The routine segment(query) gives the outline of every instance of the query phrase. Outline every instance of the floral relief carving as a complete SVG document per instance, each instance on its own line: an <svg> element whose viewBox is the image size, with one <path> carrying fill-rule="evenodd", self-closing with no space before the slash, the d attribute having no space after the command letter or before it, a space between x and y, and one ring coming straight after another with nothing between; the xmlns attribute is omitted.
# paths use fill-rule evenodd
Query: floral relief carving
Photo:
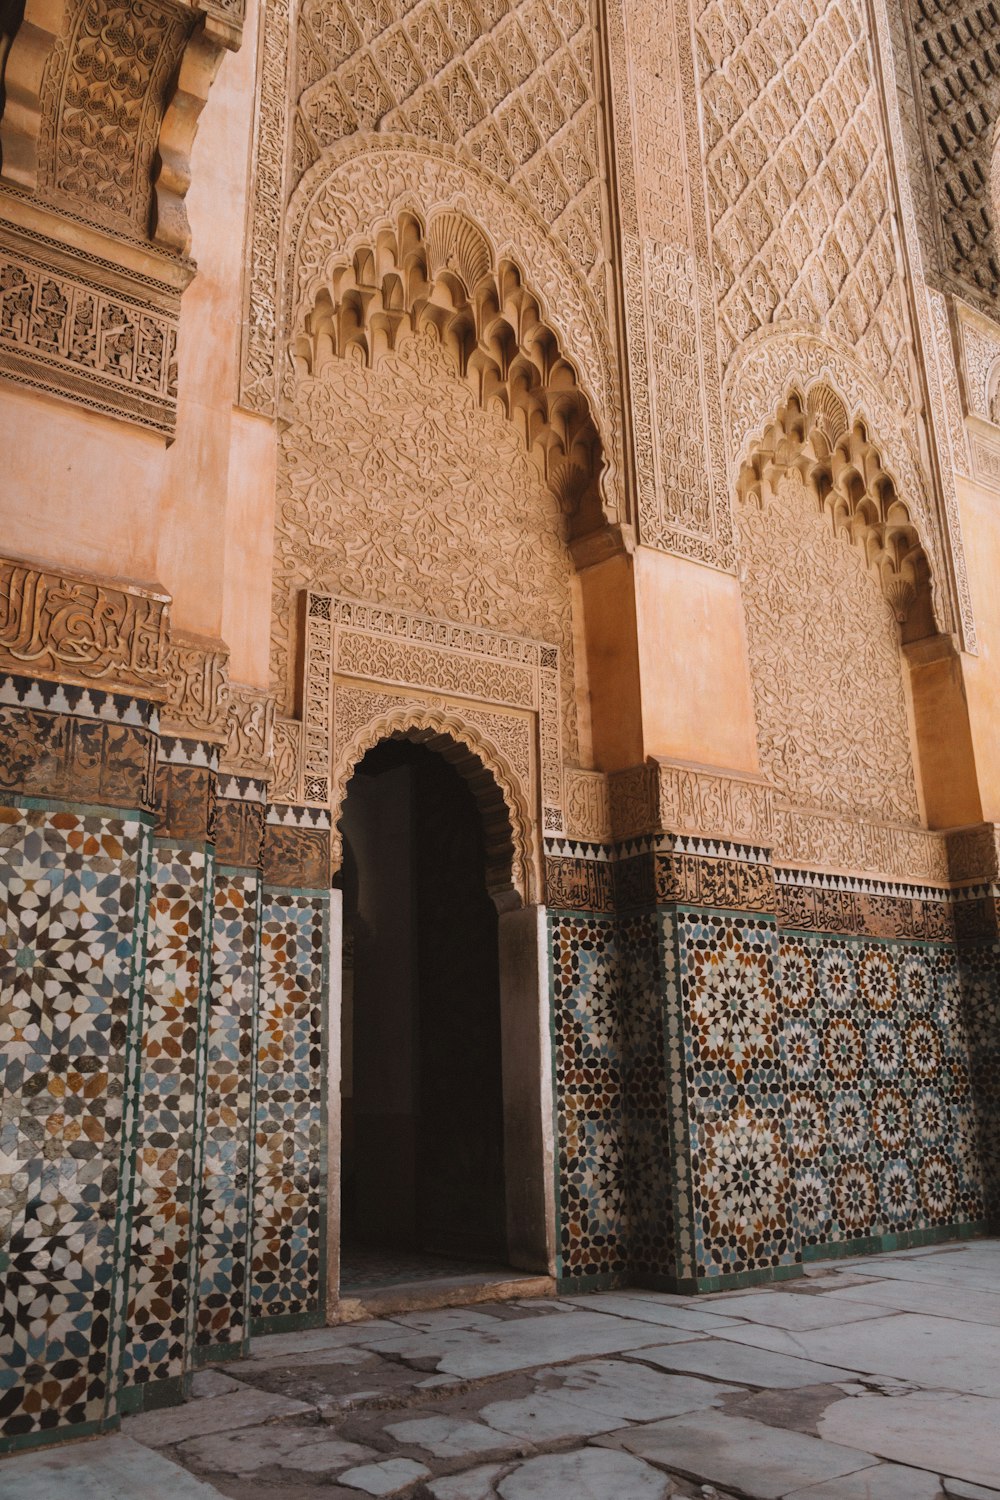
<svg viewBox="0 0 1000 1500"><path fill-rule="evenodd" d="M479 625L557 643L561 660L561 718L567 756L577 754L569 558L558 501L542 480L511 425L493 409L482 409L432 334L413 334L370 369L340 358L329 361L321 378L304 376L297 386L296 415L280 439L272 653L273 684L285 704L293 700L293 628L299 591L334 586L357 599L389 603L458 624ZM489 685L500 669L473 655L449 660L451 680L438 685L488 699L511 689ZM399 678L388 657L401 648L387 639L378 646L389 679ZM406 681L422 681L421 673L411 661ZM519 669L511 662L503 670L507 683ZM372 675L361 659L351 669ZM348 631L341 650L353 650Z"/></svg>
<svg viewBox="0 0 1000 1500"><path fill-rule="evenodd" d="M740 503L737 514L744 601L762 768L784 804L873 821L918 825L919 815L904 694L898 629L893 608L868 570L864 553L841 534L799 473L792 470Z"/></svg>
<svg viewBox="0 0 1000 1500"><path fill-rule="evenodd" d="M516 265L505 260L494 266L488 241L471 219L452 211L431 216L426 232L419 218L407 212L332 270L328 289L320 293L293 350L298 368L309 375L320 375L331 359L341 357L372 367L414 332L436 336L454 370L482 406L506 415L519 433L527 451L567 517L571 535L584 534L602 525L599 483L602 467L600 439L574 371Z"/></svg>
<svg viewBox="0 0 1000 1500"><path fill-rule="evenodd" d="M15 673L126 692L158 700L165 695L169 595L127 584L116 585L66 572L55 573L31 564L0 558L0 665Z"/></svg>

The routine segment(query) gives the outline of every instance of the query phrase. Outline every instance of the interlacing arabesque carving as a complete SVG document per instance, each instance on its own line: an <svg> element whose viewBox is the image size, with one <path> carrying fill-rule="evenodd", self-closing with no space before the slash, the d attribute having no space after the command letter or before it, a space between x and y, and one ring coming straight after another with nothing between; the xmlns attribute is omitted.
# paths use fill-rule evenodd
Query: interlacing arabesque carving
<svg viewBox="0 0 1000 1500"><path fill-rule="evenodd" d="M755 330L788 321L823 328L855 350L902 412L914 404L906 311L893 248L892 195L878 97L869 62L869 18L857 0L785 0L766 7L748 0L711 0L699 7L696 20L710 207L724 366L728 366Z"/></svg>
<svg viewBox="0 0 1000 1500"><path fill-rule="evenodd" d="M295 363L304 376L321 378L330 360L340 356L373 369L383 353L392 353L409 334L425 332L436 338L479 407L493 409L512 422L539 473L559 502L571 535L585 534L602 524L599 482L602 465L600 437L575 371L515 263L503 259L495 265L488 239L467 217L448 211L431 216L426 228L416 214L406 213L330 271L329 285L321 291L294 346Z"/></svg>
<svg viewBox="0 0 1000 1500"><path fill-rule="evenodd" d="M303 0L296 29L297 74L292 91L297 102L292 127L292 183L330 146L357 131L406 132L443 144L462 142L473 158L498 177L517 186L534 203L599 295L604 296L604 242L597 117L598 68L588 6L581 0L429 0L415 7L395 0Z"/></svg>
<svg viewBox="0 0 1000 1500"><path fill-rule="evenodd" d="M535 899L538 882L533 863L529 804L519 777L498 748L463 716L416 702L398 705L365 726L342 752L331 784L331 801L335 821L331 847L333 867L338 869L343 856L343 842L338 821L343 807L348 782L367 751L389 738L403 738L426 746L450 762L467 783L477 803L483 825L485 847L487 888L496 900L514 890L525 904Z"/></svg>
<svg viewBox="0 0 1000 1500"><path fill-rule="evenodd" d="M922 839L903 682L900 637L917 640L936 633L927 560L913 523L862 424L850 422L845 406L827 386L789 398L742 469L737 516L742 585L762 769L775 788L779 806L775 856L840 868L865 857L865 840L848 831L852 824L901 825Z"/></svg>
<svg viewBox="0 0 1000 1500"><path fill-rule="evenodd" d="M995 0L912 0L909 9L913 62L922 106L937 224L935 237L943 271L951 273L961 290L995 315L1000 309L1000 248L996 235L999 194L990 184L996 169L995 136L1000 120L1000 4Z"/></svg>
<svg viewBox="0 0 1000 1500"><path fill-rule="evenodd" d="M203 6L182 0L27 0L23 21L12 42L5 70L7 105L0 127L0 177L32 191L42 201L126 239L154 242L185 254L191 241L184 200L190 180L190 156L199 117L225 50L241 43L243 0L212 0Z"/></svg>
<svg viewBox="0 0 1000 1500"><path fill-rule="evenodd" d="M0 558L0 668L22 675L98 687L161 701L166 689L169 594L124 583L116 584L61 570L57 573L34 564Z"/></svg>
<svg viewBox="0 0 1000 1500"><path fill-rule="evenodd" d="M561 659L553 707L569 757L578 754L570 583L572 570L559 503L527 455L515 428L493 404L483 410L474 392L460 378L436 331L423 330L398 338L396 351L382 353L372 370L346 359L330 359L321 378L303 376L297 387L296 416L280 438L272 632L272 679L286 706L294 700L294 631L300 591L336 588L358 600L390 603L437 618L445 629L488 627L557 644ZM477 657L474 643L460 658L466 680ZM489 701L493 691L470 682L465 691ZM307 775L323 776L321 765L313 765L307 729ZM378 655L401 648L383 641L365 648Z"/></svg>
<svg viewBox="0 0 1000 1500"><path fill-rule="evenodd" d="M652 757L644 765L608 776L611 829L616 840L659 832L722 837L768 848L773 843L774 831L773 794L764 778L722 772Z"/></svg>

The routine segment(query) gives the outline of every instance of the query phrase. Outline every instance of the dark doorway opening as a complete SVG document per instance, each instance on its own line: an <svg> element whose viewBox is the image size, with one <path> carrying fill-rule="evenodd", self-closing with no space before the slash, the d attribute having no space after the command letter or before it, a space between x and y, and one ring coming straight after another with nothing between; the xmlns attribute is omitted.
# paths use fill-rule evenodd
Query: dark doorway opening
<svg viewBox="0 0 1000 1500"><path fill-rule="evenodd" d="M503 1265L507 1260L497 911L486 889L483 825L474 797L461 776L442 756L407 740L391 738L365 754L348 787L341 824L343 835L344 964L342 1059L342 1290L453 1273L462 1266Z"/></svg>

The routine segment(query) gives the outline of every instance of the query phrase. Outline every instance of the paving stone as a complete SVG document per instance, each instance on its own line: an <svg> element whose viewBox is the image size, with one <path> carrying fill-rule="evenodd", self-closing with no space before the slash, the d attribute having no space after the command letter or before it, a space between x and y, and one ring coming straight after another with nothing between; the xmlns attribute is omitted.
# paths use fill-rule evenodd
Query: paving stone
<svg viewBox="0 0 1000 1500"><path fill-rule="evenodd" d="M818 1426L822 1436L834 1441L855 1444L888 1459L916 1465L975 1484L992 1485L1000 1476L1000 1400L933 1390L893 1398L870 1396L840 1401L827 1409Z"/></svg>
<svg viewBox="0 0 1000 1500"><path fill-rule="evenodd" d="M702 1481L734 1488L759 1500L779 1500L790 1491L876 1465L876 1460L869 1454L787 1429L770 1427L741 1417L712 1410L644 1426L616 1435L615 1441L630 1452Z"/></svg>
<svg viewBox="0 0 1000 1500"><path fill-rule="evenodd" d="M237 1380L215 1368L206 1368L195 1372L192 1377L191 1394L194 1399L208 1398L246 1389L246 1384Z"/></svg>
<svg viewBox="0 0 1000 1500"><path fill-rule="evenodd" d="M898 1313L842 1327L802 1331L793 1335L780 1329L751 1325L726 1331L726 1339L847 1368L853 1372L890 1376L926 1387L967 1391L981 1396L1000 1396L1000 1329L953 1319Z"/></svg>
<svg viewBox="0 0 1000 1500"><path fill-rule="evenodd" d="M862 1303L889 1309L918 1313L924 1316L938 1316L1000 1327L1000 1297L987 1297L970 1293L957 1285L932 1285L900 1280L879 1279L867 1281L863 1285L847 1288L836 1287L822 1296L837 1304L850 1301L856 1305Z"/></svg>
<svg viewBox="0 0 1000 1500"><path fill-rule="evenodd" d="M339 1484L354 1488L377 1497L395 1495L422 1479L427 1478L431 1472L425 1466L408 1459L391 1459L381 1463L365 1465L350 1470L338 1476Z"/></svg>
<svg viewBox="0 0 1000 1500"><path fill-rule="evenodd" d="M641 1422L660 1419L720 1404L727 1394L737 1394L737 1387L651 1370L643 1366L615 1360L603 1360L538 1372L537 1379L560 1380L559 1394L564 1398L624 1421Z"/></svg>
<svg viewBox="0 0 1000 1500"><path fill-rule="evenodd" d="M844 1300L829 1303L822 1297L775 1291L762 1291L735 1295L721 1305L714 1323L706 1323L707 1331L713 1331L714 1326L731 1325L737 1319L794 1331L842 1325L879 1316L878 1309ZM710 1310L706 1308L705 1319L711 1317Z"/></svg>
<svg viewBox="0 0 1000 1500"><path fill-rule="evenodd" d="M944 1500L944 1493L935 1474L907 1467L885 1464L872 1468L867 1468L857 1473L791 1492L783 1500Z"/></svg>
<svg viewBox="0 0 1000 1500"><path fill-rule="evenodd" d="M438 1362L438 1371L468 1378L479 1378L576 1358L620 1352L663 1341L657 1327L602 1314L581 1312L573 1316L536 1319L499 1324L496 1333L487 1337L479 1332L457 1337Z"/></svg>
<svg viewBox="0 0 1000 1500"><path fill-rule="evenodd" d="M587 1449L577 1453L550 1455L529 1460L498 1483L497 1494L504 1500L626 1500L665 1500L674 1493L670 1480L647 1464L620 1452L604 1449Z"/></svg>
<svg viewBox="0 0 1000 1500"><path fill-rule="evenodd" d="M656 1364L668 1370L680 1370L759 1387L794 1389L801 1386L831 1383L850 1378L852 1371L758 1348L728 1342L734 1330L726 1329L726 1339L706 1339L645 1349L624 1356Z"/></svg>
<svg viewBox="0 0 1000 1500"><path fill-rule="evenodd" d="M221 1500L219 1491L163 1456L129 1438L117 1435L60 1450L32 1453L0 1459L0 1500L197 1500Z"/></svg>
<svg viewBox="0 0 1000 1500"><path fill-rule="evenodd" d="M441 1415L394 1423L384 1429L402 1446L418 1446L441 1458L462 1458L473 1457L487 1452L516 1451L517 1445L511 1443L508 1436L479 1422Z"/></svg>
<svg viewBox="0 0 1000 1500"><path fill-rule="evenodd" d="M640 1298L615 1293L606 1295L593 1294L580 1298L578 1305L582 1309L645 1322L656 1323L694 1334L712 1331L736 1321L735 1316L729 1317L733 1304L720 1305L717 1313L705 1308L686 1306L680 1306L673 1300L661 1302L656 1295Z"/></svg>
<svg viewBox="0 0 1000 1500"><path fill-rule="evenodd" d="M948 1500L995 1500L996 1496L1000 1495L1000 1490L965 1483L964 1481L944 1477L943 1482L943 1488Z"/></svg>
<svg viewBox="0 0 1000 1500"><path fill-rule="evenodd" d="M568 1438L588 1438L611 1431L622 1425L621 1418L602 1414L593 1408L567 1399L564 1395L551 1391L541 1391L528 1397L493 1403L483 1409L480 1416L501 1434L542 1447Z"/></svg>
<svg viewBox="0 0 1000 1500"><path fill-rule="evenodd" d="M430 1482L427 1487L429 1495L435 1500L495 1500L494 1480L505 1471L503 1465L490 1465L477 1467L462 1474L450 1476Z"/></svg>
<svg viewBox="0 0 1000 1500"><path fill-rule="evenodd" d="M304 1473L321 1474L333 1473L377 1456L373 1450L358 1444L341 1440L326 1427L264 1428L243 1429L232 1433L218 1433L186 1442L179 1447L177 1456L186 1462L191 1461L196 1467L223 1475L254 1473L262 1469L277 1468Z"/></svg>
<svg viewBox="0 0 1000 1500"><path fill-rule="evenodd" d="M154 1448L167 1446L208 1434L255 1426L265 1422L312 1414L313 1408L306 1403L247 1387L239 1391L200 1401L193 1401L177 1407L153 1411L128 1418L122 1425L125 1435Z"/></svg>

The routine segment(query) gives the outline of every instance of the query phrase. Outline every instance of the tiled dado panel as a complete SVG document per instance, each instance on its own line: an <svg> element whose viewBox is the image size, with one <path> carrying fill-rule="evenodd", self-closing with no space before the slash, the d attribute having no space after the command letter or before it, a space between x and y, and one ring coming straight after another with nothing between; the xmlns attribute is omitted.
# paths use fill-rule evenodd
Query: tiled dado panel
<svg viewBox="0 0 1000 1500"><path fill-rule="evenodd" d="M196 1265L205 1092L204 1065L211 935L205 923L213 880L213 857L207 845L183 846L166 839L155 840L147 924L147 961L142 1026L140 1094L127 1325L129 1332L122 1372L124 1410L137 1403L148 1384L170 1382L178 1396L191 1362L191 1316Z"/></svg>
<svg viewBox="0 0 1000 1500"><path fill-rule="evenodd" d="M552 973L552 1013L556 1132L556 1195L558 1226L558 1275L561 1283L607 1284L626 1275L628 1260L628 1233L626 1203L626 1146L623 1089L622 970L616 920L606 915L556 911L549 914Z"/></svg>
<svg viewBox="0 0 1000 1500"><path fill-rule="evenodd" d="M257 979L261 909L261 879L258 871L217 866L212 919L212 968L207 1043L206 1096L199 1277L195 1335L196 1357L216 1357L223 1349L238 1354L249 1336L250 1194L253 1164L253 1097L257 1026Z"/></svg>
<svg viewBox="0 0 1000 1500"><path fill-rule="evenodd" d="M152 830L144 818L8 805L0 809L0 1048L4 1061L0 1117L0 1448L16 1446L55 1428L91 1431L115 1412L131 1236L132 1154L138 1107L138 1048L142 1008L145 929Z"/></svg>
<svg viewBox="0 0 1000 1500"><path fill-rule="evenodd" d="M968 983L964 997L955 945L783 931L781 945L783 1039L788 1073L790 1134L795 1164L799 1220L806 1253L858 1241L946 1230L983 1221L984 1213L980 1160L981 1144L970 1071L965 1016L996 1019L996 972Z"/></svg>
<svg viewBox="0 0 1000 1500"><path fill-rule="evenodd" d="M776 922L773 917L707 909L693 910L679 907L662 909L667 976L665 999L669 1087L676 1142L686 1141L686 1154L678 1148L676 1256L676 1284L687 1289L706 1289L718 1278L764 1279L789 1272L800 1260L793 1174L787 1134L785 1070L781 1045Z"/></svg>
<svg viewBox="0 0 1000 1500"><path fill-rule="evenodd" d="M979 1157L987 1220L994 1227L1000 1225L1000 943L992 942L959 946L959 958L964 1018L969 1049L970 1076L977 1119Z"/></svg>
<svg viewBox="0 0 1000 1500"><path fill-rule="evenodd" d="M323 1320L326 1180L325 1057L327 1014L327 954L330 896L324 892L268 887L264 891L261 921L259 1015L256 1079L254 1205L251 1312L257 1328L288 1326L289 1321Z"/></svg>

